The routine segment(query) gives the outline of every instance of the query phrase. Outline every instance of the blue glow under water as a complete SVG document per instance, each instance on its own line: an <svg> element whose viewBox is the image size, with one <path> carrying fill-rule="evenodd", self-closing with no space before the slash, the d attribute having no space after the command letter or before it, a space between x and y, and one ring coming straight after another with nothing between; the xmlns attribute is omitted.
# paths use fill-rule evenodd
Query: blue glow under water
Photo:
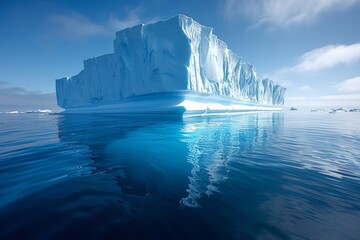
<svg viewBox="0 0 360 240"><path fill-rule="evenodd" d="M336 114L293 112L278 113L264 112L232 116L179 118L162 116L76 115L0 114L0 239L93 239L106 238L129 239L360 239L360 113L340 113Z"/></svg>

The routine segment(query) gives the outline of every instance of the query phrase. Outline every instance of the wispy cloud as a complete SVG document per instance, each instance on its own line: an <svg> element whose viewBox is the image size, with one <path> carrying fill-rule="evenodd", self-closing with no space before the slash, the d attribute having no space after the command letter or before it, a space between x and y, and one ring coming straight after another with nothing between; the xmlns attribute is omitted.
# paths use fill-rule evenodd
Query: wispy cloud
<svg viewBox="0 0 360 240"><path fill-rule="evenodd" d="M349 107L354 108L352 107L359 108L360 106L360 94L341 94L339 95L324 95L316 97L295 96L286 98L285 101L286 106L291 106L312 107Z"/></svg>
<svg viewBox="0 0 360 240"><path fill-rule="evenodd" d="M305 85L299 88L301 91L312 91L313 90L312 87L308 86L309 85Z"/></svg>
<svg viewBox="0 0 360 240"><path fill-rule="evenodd" d="M353 78L343 81L339 83L334 86L335 88L341 91L350 92L360 92L360 76Z"/></svg>
<svg viewBox="0 0 360 240"><path fill-rule="evenodd" d="M324 100L331 100L344 101L353 100L360 101L360 94L345 94L341 95L329 95L321 96L317 99ZM358 105L360 102L357 102Z"/></svg>
<svg viewBox="0 0 360 240"><path fill-rule="evenodd" d="M355 100L360 101L360 94L342 94L338 95L326 95L315 97L297 96L290 97L286 98L286 101L291 102L295 102L312 101L314 102L324 100L330 101L328 100L335 101L351 101ZM359 104L360 104L360 102L356 102Z"/></svg>
<svg viewBox="0 0 360 240"><path fill-rule="evenodd" d="M339 65L349 65L354 64L360 61L360 43L349 45L328 45L320 48L314 49L310 51L305 53L297 59L297 64L293 66L286 67L276 70L268 75L272 78L277 81L282 81L282 79L285 79L291 83L292 82L288 80L295 74L299 74L312 72L316 72L321 70L335 67Z"/></svg>
<svg viewBox="0 0 360 240"><path fill-rule="evenodd" d="M286 101L294 102L293 101L297 102L295 101L302 101L306 100L306 97L304 96L297 96L293 97L288 97L287 96Z"/></svg>
<svg viewBox="0 0 360 240"><path fill-rule="evenodd" d="M40 92L38 91L29 91L23 88L19 87L10 87L6 86L5 85L9 84L6 82L2 84L0 84L0 86L4 86L6 87L1 87L0 90L0 95L27 95L40 94Z"/></svg>
<svg viewBox="0 0 360 240"><path fill-rule="evenodd" d="M287 27L289 26L313 21L320 15L326 12L345 9L351 6L360 0L293 0L286 0L226 0L225 3L225 12L224 10L225 17L243 16L252 19L254 23L253 27L259 26L276 27Z"/></svg>
<svg viewBox="0 0 360 240"><path fill-rule="evenodd" d="M58 110L60 109L56 104L55 93L42 93L39 91L29 91L25 89L20 87L8 86L8 82L0 81L0 110L5 111L19 110L21 111L25 110L29 110L41 108L42 109L46 108L54 110Z"/></svg>
<svg viewBox="0 0 360 240"><path fill-rule="evenodd" d="M293 67L288 70L299 72L304 72L315 71L323 69L330 68L334 67L340 64L351 64L360 61L360 43L349 45L329 45L319 48L315 49L304 54L299 58L299 63Z"/></svg>
<svg viewBox="0 0 360 240"><path fill-rule="evenodd" d="M108 20L99 23L91 20L85 16L77 12L73 12L69 14L54 14L50 16L50 22L56 25L60 33L65 36L76 37L98 36L101 35L110 35L119 30L139 24L142 22L141 13L143 8L141 4L137 7L132 9L128 9L124 17L123 18L119 18L114 15L109 16Z"/></svg>
<svg viewBox="0 0 360 240"><path fill-rule="evenodd" d="M87 18L79 13L73 12L72 14L66 15L55 14L50 17L50 21L54 23L58 26L61 33L66 34L73 36L89 36L93 35L106 34L107 30L105 26L103 25L92 22Z"/></svg>
<svg viewBox="0 0 360 240"><path fill-rule="evenodd" d="M139 6L133 9L129 9L127 12L127 14L126 18L122 19L119 19L112 15L109 17L108 24L112 29L119 30L133 26L137 24L141 23L142 19L141 20L140 14L143 8L142 5L139 5Z"/></svg>

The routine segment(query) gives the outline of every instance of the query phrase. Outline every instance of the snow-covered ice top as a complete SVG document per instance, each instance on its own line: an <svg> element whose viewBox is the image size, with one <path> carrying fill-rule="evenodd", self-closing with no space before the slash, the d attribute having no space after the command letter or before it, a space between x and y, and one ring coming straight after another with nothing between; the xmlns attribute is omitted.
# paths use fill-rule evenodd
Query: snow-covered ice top
<svg viewBox="0 0 360 240"><path fill-rule="evenodd" d="M286 89L268 79L262 79L256 72L253 66L244 62L227 47L226 43L220 40L212 32L212 28L204 26L195 21L191 18L183 15L178 15L167 20L149 24L142 24L116 32L116 38L114 42L114 53L88 59L84 61L84 69L77 75L70 78L64 78L56 81L57 102L60 107L68 108L115 102L129 97L152 93L178 91L185 91L202 93L227 97L268 105L284 105L284 94Z"/></svg>

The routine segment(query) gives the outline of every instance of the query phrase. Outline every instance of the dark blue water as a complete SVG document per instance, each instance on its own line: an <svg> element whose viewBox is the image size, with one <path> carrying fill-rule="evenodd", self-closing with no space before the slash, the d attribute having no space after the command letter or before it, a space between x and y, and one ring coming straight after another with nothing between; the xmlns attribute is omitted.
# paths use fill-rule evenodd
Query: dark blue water
<svg viewBox="0 0 360 240"><path fill-rule="evenodd" d="M165 116L72 115L0 114L0 239L209 239L360 239L360 113L340 113L336 114L295 112L275 113L265 112L233 116L180 118Z"/></svg>

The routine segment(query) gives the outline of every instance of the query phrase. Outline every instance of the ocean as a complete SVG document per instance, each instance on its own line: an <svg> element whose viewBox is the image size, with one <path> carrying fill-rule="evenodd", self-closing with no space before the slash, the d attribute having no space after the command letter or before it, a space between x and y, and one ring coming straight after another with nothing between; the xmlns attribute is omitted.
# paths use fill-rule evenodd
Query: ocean
<svg viewBox="0 0 360 240"><path fill-rule="evenodd" d="M360 233L360 113L341 113L287 111L283 112L263 112L235 115L182 117L174 115L69 115L33 113L23 114L0 114L0 239L359 239Z"/></svg>

